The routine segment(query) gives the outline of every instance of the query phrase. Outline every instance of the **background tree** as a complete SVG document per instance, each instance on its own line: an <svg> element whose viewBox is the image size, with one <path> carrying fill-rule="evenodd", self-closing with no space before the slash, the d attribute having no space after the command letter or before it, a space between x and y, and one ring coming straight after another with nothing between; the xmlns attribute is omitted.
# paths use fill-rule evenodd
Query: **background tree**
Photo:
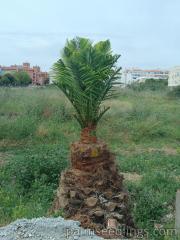
<svg viewBox="0 0 180 240"><path fill-rule="evenodd" d="M0 82L0 86L15 86L16 85L16 81L17 81L15 77L14 78L13 74L7 73L2 76L1 77Z"/></svg>
<svg viewBox="0 0 180 240"><path fill-rule="evenodd" d="M5 73L2 77L1 75L0 82L0 86L26 86L32 83L32 81L30 77L27 72L22 71L21 72Z"/></svg>
<svg viewBox="0 0 180 240"><path fill-rule="evenodd" d="M27 72L21 71L20 72L16 72L12 75L16 78L16 85L19 86L26 86L32 83L32 80Z"/></svg>
<svg viewBox="0 0 180 240"><path fill-rule="evenodd" d="M78 37L67 42L62 52L62 57L53 65L53 76L54 82L63 92L73 106L76 112L75 117L79 123L82 129L81 136L81 140L87 142L96 141L96 127L100 119L109 108L110 107L102 107L102 102L114 96L114 90L113 88L120 76L120 68L115 65L120 56L112 52L109 40L101 41L94 45L89 39Z"/></svg>
<svg viewBox="0 0 180 240"><path fill-rule="evenodd" d="M158 91L164 89L164 90L168 88L168 79L145 79L145 81L143 82L135 82L129 85L128 87L134 90L139 91L149 90L154 91Z"/></svg>
<svg viewBox="0 0 180 240"><path fill-rule="evenodd" d="M50 83L50 80L48 76L44 81L44 84L47 85Z"/></svg>

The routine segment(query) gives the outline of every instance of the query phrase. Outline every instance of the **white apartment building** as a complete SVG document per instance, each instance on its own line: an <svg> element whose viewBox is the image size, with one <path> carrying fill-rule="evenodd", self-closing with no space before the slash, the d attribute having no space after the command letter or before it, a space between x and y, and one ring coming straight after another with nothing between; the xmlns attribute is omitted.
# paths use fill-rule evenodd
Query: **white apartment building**
<svg viewBox="0 0 180 240"><path fill-rule="evenodd" d="M171 87L180 86L180 66L177 66L170 70L168 82L168 86Z"/></svg>
<svg viewBox="0 0 180 240"><path fill-rule="evenodd" d="M158 79L167 79L169 74L169 71L165 70L156 69L152 70L147 70L136 68L132 68L130 69L124 69L122 72L121 80L125 85L130 84L136 81L142 82L146 80L144 79L151 79L149 78Z"/></svg>

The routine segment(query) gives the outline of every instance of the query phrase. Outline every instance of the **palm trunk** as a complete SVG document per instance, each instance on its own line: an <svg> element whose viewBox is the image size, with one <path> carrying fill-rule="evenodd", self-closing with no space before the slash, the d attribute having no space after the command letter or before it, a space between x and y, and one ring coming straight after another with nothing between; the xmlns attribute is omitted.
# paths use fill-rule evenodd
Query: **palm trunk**
<svg viewBox="0 0 180 240"><path fill-rule="evenodd" d="M82 130L81 137L81 141L73 143L71 146L71 167L61 174L60 183L53 206L53 211L57 211L63 209L66 218L80 221L83 227L93 229L98 232L98 231L109 227L113 221L114 225L124 224L127 226L134 227L133 222L129 211L128 194L123 188L123 176L119 172L115 162L114 156L107 148L106 144L100 141L93 143L96 140L95 135L90 135L95 133L95 128L86 128ZM102 232L99 232L101 236Z"/></svg>
<svg viewBox="0 0 180 240"><path fill-rule="evenodd" d="M96 131L96 126L90 126L83 128L81 131L81 142L86 144L95 143L97 142Z"/></svg>

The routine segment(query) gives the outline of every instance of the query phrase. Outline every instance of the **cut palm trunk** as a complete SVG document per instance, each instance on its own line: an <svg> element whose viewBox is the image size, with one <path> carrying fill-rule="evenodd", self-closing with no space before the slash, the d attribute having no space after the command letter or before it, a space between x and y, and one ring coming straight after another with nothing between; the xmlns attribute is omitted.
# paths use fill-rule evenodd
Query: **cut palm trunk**
<svg viewBox="0 0 180 240"><path fill-rule="evenodd" d="M60 183L53 206L53 211L58 211L62 208L64 210L65 218L77 220L81 222L81 226L93 229L98 232L108 227L108 222L115 220L117 224L116 227L123 224L127 226L133 227L134 225L129 211L128 194L123 187L123 176L119 172L114 160L114 155L110 153L106 146L103 142L91 143L76 142L71 145L71 167L61 174Z"/></svg>

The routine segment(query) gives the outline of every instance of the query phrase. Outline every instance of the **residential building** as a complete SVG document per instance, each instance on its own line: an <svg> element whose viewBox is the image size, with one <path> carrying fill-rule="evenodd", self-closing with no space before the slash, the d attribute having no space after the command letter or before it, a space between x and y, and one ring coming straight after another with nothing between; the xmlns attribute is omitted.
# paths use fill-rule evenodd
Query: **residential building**
<svg viewBox="0 0 180 240"><path fill-rule="evenodd" d="M23 71L27 72L32 80L32 84L37 85L42 85L46 83L49 77L47 72L42 72L39 66L35 66L31 67L30 65L31 64L26 62L21 65L2 66L0 66L0 73L1 75L8 72L16 72Z"/></svg>
<svg viewBox="0 0 180 240"><path fill-rule="evenodd" d="M174 67L172 70L171 68L168 81L168 86L171 87L173 87L180 86L180 66L176 66L178 67Z"/></svg>
<svg viewBox="0 0 180 240"><path fill-rule="evenodd" d="M146 80L147 79L152 79L150 78L157 79L168 79L169 72L168 70L152 69L146 69L133 68L129 69L125 69L122 71L122 75L121 79L124 84L127 85L132 83L136 81L142 82Z"/></svg>

